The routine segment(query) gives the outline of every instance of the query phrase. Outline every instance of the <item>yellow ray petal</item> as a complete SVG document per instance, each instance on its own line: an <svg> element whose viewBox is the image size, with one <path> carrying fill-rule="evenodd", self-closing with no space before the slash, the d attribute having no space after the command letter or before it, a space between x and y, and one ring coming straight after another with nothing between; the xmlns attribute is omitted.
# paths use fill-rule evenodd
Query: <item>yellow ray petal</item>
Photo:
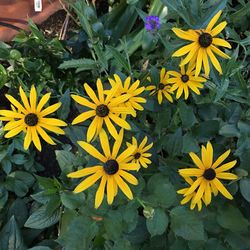
<svg viewBox="0 0 250 250"><path fill-rule="evenodd" d="M24 114L18 113L13 111L7 110L0 110L0 114L1 116L5 116L11 118L24 118Z"/></svg>
<svg viewBox="0 0 250 250"><path fill-rule="evenodd" d="M43 96L42 97L37 106L36 111L38 113L41 111L44 106L48 101L50 99L51 93L48 93Z"/></svg>
<svg viewBox="0 0 250 250"><path fill-rule="evenodd" d="M185 100L187 100L189 96L189 94L188 85L184 85L183 87L184 91L184 96Z"/></svg>
<svg viewBox="0 0 250 250"><path fill-rule="evenodd" d="M100 132L99 136L102 149L106 157L109 158L111 155L110 147L109 142L109 140L106 132L102 129Z"/></svg>
<svg viewBox="0 0 250 250"><path fill-rule="evenodd" d="M71 96L75 101L83 106L84 106L88 107L92 109L96 109L97 105L91 102L85 98L77 95L73 95L73 93Z"/></svg>
<svg viewBox="0 0 250 250"><path fill-rule="evenodd" d="M95 208L97 209L101 204L103 200L104 196L105 186L107 181L107 177L104 175L103 175L99 186L95 196Z"/></svg>
<svg viewBox="0 0 250 250"><path fill-rule="evenodd" d="M67 124L63 121L59 119L53 118L39 118L39 124L40 126L40 122L44 124L47 124L53 126L67 126Z"/></svg>
<svg viewBox="0 0 250 250"><path fill-rule="evenodd" d="M212 182L213 182L213 183L221 194L225 197L231 200L233 199L233 197L224 186L216 177Z"/></svg>
<svg viewBox="0 0 250 250"><path fill-rule="evenodd" d="M117 162L121 163L125 161L126 159L127 158L133 154L136 149L136 148L135 146L131 146L129 147L122 152L117 158L117 160L116 158Z"/></svg>
<svg viewBox="0 0 250 250"><path fill-rule="evenodd" d="M32 140L31 127L27 127L26 136L25 134L24 143L24 148L26 151L29 147Z"/></svg>
<svg viewBox="0 0 250 250"><path fill-rule="evenodd" d="M120 165L119 163L119 168L124 170L133 171L137 171L140 167L141 166L137 163L121 163Z"/></svg>
<svg viewBox="0 0 250 250"><path fill-rule="evenodd" d="M92 88L86 83L84 85L85 90L88 95L96 105L100 105L101 104Z"/></svg>
<svg viewBox="0 0 250 250"><path fill-rule="evenodd" d="M122 179L119 175L114 175L114 177L118 186L121 190L127 197L128 198L131 200L133 199L133 195L130 188L129 187Z"/></svg>
<svg viewBox="0 0 250 250"><path fill-rule="evenodd" d="M57 134L59 134L64 135L65 133L61 128L54 126L49 125L44 123L39 122L39 126L40 126L48 130Z"/></svg>
<svg viewBox="0 0 250 250"><path fill-rule="evenodd" d="M116 139L118 136L118 134L116 129L112 123L111 122L108 116L107 115L104 119L105 123L110 134Z"/></svg>
<svg viewBox="0 0 250 250"><path fill-rule="evenodd" d="M204 50L203 57L203 62L205 74L208 78L210 72L210 68L208 59L207 52L208 51Z"/></svg>
<svg viewBox="0 0 250 250"><path fill-rule="evenodd" d="M200 200L201 200L202 197L205 191L206 186L206 182L204 181L202 181L198 190L195 195L193 201L192 199L192 203L196 203Z"/></svg>
<svg viewBox="0 0 250 250"><path fill-rule="evenodd" d="M211 192L210 183L208 182L206 182L205 192L204 197L205 204L207 205L211 203Z"/></svg>
<svg viewBox="0 0 250 250"><path fill-rule="evenodd" d="M111 88L106 97L105 102L107 105L113 97L114 97L118 90L120 86L118 85L120 84L117 84Z"/></svg>
<svg viewBox="0 0 250 250"><path fill-rule="evenodd" d="M198 52L196 66L195 71L195 75L197 78L201 70L203 58L203 50L204 52L203 48L200 48Z"/></svg>
<svg viewBox="0 0 250 250"><path fill-rule="evenodd" d="M189 155L192 159L196 166L200 168L202 170L206 169L205 168L205 167L200 159L194 152L190 152Z"/></svg>
<svg viewBox="0 0 250 250"><path fill-rule="evenodd" d="M92 167L88 167L74 172L67 174L67 177L72 178L81 178L88 175L95 173L98 171L103 170L103 167L101 166L94 166Z"/></svg>
<svg viewBox="0 0 250 250"><path fill-rule="evenodd" d="M198 177L190 187L186 193L183 195L186 196L192 194L201 183L203 179L203 177L199 177L199 179Z"/></svg>
<svg viewBox="0 0 250 250"><path fill-rule="evenodd" d="M48 134L38 125L36 127L38 134L40 134L41 137L48 143L52 145L56 145L56 144Z"/></svg>
<svg viewBox="0 0 250 250"><path fill-rule="evenodd" d="M112 153L112 158L116 159L118 153L121 146L123 139L124 131L125 130L121 129L117 138L113 146Z"/></svg>
<svg viewBox="0 0 250 250"><path fill-rule="evenodd" d="M101 81L102 80L98 78L96 83L97 85L97 89L100 102L103 103L104 101L104 96L103 85Z"/></svg>
<svg viewBox="0 0 250 250"><path fill-rule="evenodd" d="M83 113L79 115L72 121L72 125L73 125L83 122L92 117L96 115L96 111L95 110L92 110L84 112Z"/></svg>
<svg viewBox="0 0 250 250"><path fill-rule="evenodd" d="M221 57L226 59L230 59L230 56L229 56L216 47L212 45L210 46L212 51Z"/></svg>
<svg viewBox="0 0 250 250"><path fill-rule="evenodd" d="M138 180L131 174L125 171L121 170L119 171L119 175L123 177L126 181L133 185L138 185Z"/></svg>
<svg viewBox="0 0 250 250"><path fill-rule="evenodd" d="M84 180L74 189L74 193L77 193L82 192L91 186L95 184L96 181L102 177L103 173L103 172L104 171L100 170L98 171L94 174L88 177Z"/></svg>
<svg viewBox="0 0 250 250"><path fill-rule="evenodd" d="M163 99L162 95L162 91L160 90L159 89L157 96L159 105L160 104L161 104Z"/></svg>
<svg viewBox="0 0 250 250"><path fill-rule="evenodd" d="M185 31L182 30L177 28L172 28L172 31L180 38L191 41L196 41L198 38L198 34L197 36L192 33Z"/></svg>
<svg viewBox="0 0 250 250"><path fill-rule="evenodd" d="M179 169L179 174L185 177L186 176L190 176L188 177L194 176L198 177L203 175L204 171L204 170L199 169L195 168L188 168L184 169Z"/></svg>
<svg viewBox="0 0 250 250"><path fill-rule="evenodd" d="M232 161L222 165L219 167L215 169L216 173L220 173L228 170L232 168L236 165L237 161L235 160L233 161Z"/></svg>
<svg viewBox="0 0 250 250"><path fill-rule="evenodd" d="M179 99L181 96L183 92L183 85L180 85L178 89L176 94L176 98Z"/></svg>
<svg viewBox="0 0 250 250"><path fill-rule="evenodd" d="M83 141L78 141L78 144L87 152L92 156L97 159L101 161L102 162L106 162L107 158L104 156L95 148L90 144Z"/></svg>
<svg viewBox="0 0 250 250"><path fill-rule="evenodd" d="M230 43L223 39L219 38L213 38L212 43L213 44L218 46L222 46L228 48L232 49L230 48L232 48L230 44Z"/></svg>
<svg viewBox="0 0 250 250"><path fill-rule="evenodd" d="M172 57L179 57L184 55L188 53L192 50L193 50L194 47L196 43L192 43L187 45L186 45L182 47L176 51L172 54Z"/></svg>
<svg viewBox="0 0 250 250"><path fill-rule="evenodd" d="M90 142L93 138L95 136L97 127L97 122L98 118L99 117L95 116L88 128L87 133L87 142Z"/></svg>
<svg viewBox="0 0 250 250"><path fill-rule="evenodd" d="M211 34L213 37L217 35L226 27L227 23L228 22L224 21L222 22L212 29Z"/></svg>
<svg viewBox="0 0 250 250"><path fill-rule="evenodd" d="M21 125L11 130L7 133L6 133L4 137L6 138L10 138L15 136L19 134L21 132L22 132L25 127L24 123L23 125Z"/></svg>
<svg viewBox="0 0 250 250"><path fill-rule="evenodd" d="M231 151L230 149L228 150L224 153L213 163L212 168L214 168L214 169L220 165L229 155Z"/></svg>
<svg viewBox="0 0 250 250"><path fill-rule="evenodd" d="M107 182L107 201L110 206L113 202L114 198L114 177L116 176L106 176L108 177Z"/></svg>
<svg viewBox="0 0 250 250"><path fill-rule="evenodd" d="M222 74L222 70L221 66L219 62L211 50L209 46L207 49L207 53L210 58L212 63L216 69L220 74Z"/></svg>
<svg viewBox="0 0 250 250"><path fill-rule="evenodd" d="M23 119L21 119L17 121L13 120L9 121L4 127L4 131L15 129L17 127L23 124L24 124L24 123Z"/></svg>
<svg viewBox="0 0 250 250"><path fill-rule="evenodd" d="M201 47L197 44L199 43L193 43L193 47L192 48L186 57L181 61L180 66L184 65L188 63L192 60L196 60L198 53L198 49Z"/></svg>
<svg viewBox="0 0 250 250"><path fill-rule="evenodd" d="M31 130L32 140L36 148L40 151L41 151L41 143L37 133L36 127L31 127Z"/></svg>
<svg viewBox="0 0 250 250"><path fill-rule="evenodd" d="M41 111L39 115L43 117L48 115L49 114L53 113L60 108L61 104L60 102L55 104L54 104L48 107L42 111Z"/></svg>
<svg viewBox="0 0 250 250"><path fill-rule="evenodd" d="M206 30L211 31L213 28L215 24L218 20L222 13L221 9L220 11L217 12L216 15L214 15L212 19L210 21L206 28Z"/></svg>
<svg viewBox="0 0 250 250"><path fill-rule="evenodd" d="M25 109L29 111L30 113L31 111L31 107L30 107L28 99L24 91L20 85L19 90L19 91L21 98L21 99L24 105Z"/></svg>
<svg viewBox="0 0 250 250"><path fill-rule="evenodd" d="M15 98L10 95L6 94L5 97L19 110L23 113L26 114L28 114L28 112Z"/></svg>
<svg viewBox="0 0 250 250"><path fill-rule="evenodd" d="M234 174L230 173L220 173L216 174L216 177L220 179L230 180L234 180L238 179L238 176Z"/></svg>
<svg viewBox="0 0 250 250"><path fill-rule="evenodd" d="M37 93L34 85L32 85L30 93L30 104L31 110L34 114L36 111L37 97Z"/></svg>
<svg viewBox="0 0 250 250"><path fill-rule="evenodd" d="M131 127L128 122L127 122L123 119L122 119L119 117L115 115L111 114L109 116L116 124L125 129L130 130L131 128Z"/></svg>

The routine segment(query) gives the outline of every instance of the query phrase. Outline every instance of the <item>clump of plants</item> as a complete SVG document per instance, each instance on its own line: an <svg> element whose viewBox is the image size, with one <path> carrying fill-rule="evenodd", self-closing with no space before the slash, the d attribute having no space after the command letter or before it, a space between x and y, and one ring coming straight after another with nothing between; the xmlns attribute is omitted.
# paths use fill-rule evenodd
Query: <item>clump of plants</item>
<svg viewBox="0 0 250 250"><path fill-rule="evenodd" d="M78 27L65 41L45 38L34 23L30 22L31 33L20 32L10 45L0 42L0 167L0 249L133 249L245 249L250 247L249 233L250 181L248 177L250 149L249 64L249 26L245 18L249 13L248 3L228 1L141 1L111 2L105 13L96 10L94 5L81 0L68 3L68 11L74 13Z"/></svg>

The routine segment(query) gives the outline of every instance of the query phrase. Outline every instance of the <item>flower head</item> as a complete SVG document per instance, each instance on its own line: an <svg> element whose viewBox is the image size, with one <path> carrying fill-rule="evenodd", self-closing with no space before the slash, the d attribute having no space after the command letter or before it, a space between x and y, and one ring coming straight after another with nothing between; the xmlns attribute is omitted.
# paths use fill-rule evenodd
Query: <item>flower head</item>
<svg viewBox="0 0 250 250"><path fill-rule="evenodd" d="M119 85L118 91L116 92L116 96L120 96L129 94L129 98L123 103L120 105L131 108L135 110L140 110L140 111L144 110L143 106L140 105L140 103L146 103L146 99L138 95L142 94L145 89L145 87L139 87L140 82L141 81L137 80L131 84L131 77L127 77L123 84L122 79L116 74L114 75L114 80L110 78L109 81L112 87L114 87L117 85ZM136 114L137 113L133 113L135 114L132 114L135 118Z"/></svg>
<svg viewBox="0 0 250 250"><path fill-rule="evenodd" d="M158 102L160 104L161 104L163 100L163 95L169 102L173 103L173 99L171 95L173 92L171 89L171 84L168 82L169 74L166 70L165 68L162 68L160 72L160 84L159 82L158 86L152 85L147 86L146 89L146 90L151 91L149 95L153 95L157 94ZM152 82L151 77L146 78L151 82Z"/></svg>
<svg viewBox="0 0 250 250"><path fill-rule="evenodd" d="M90 86L86 82L84 85L85 90L92 102L83 97L76 95L71 95L72 98L78 103L90 109L90 110L84 112L77 116L72 122L73 125L83 122L90 118L95 117L88 128L87 135L87 140L88 142L92 140L94 136L97 136L100 132L103 126L103 123L105 123L111 135L115 138L119 137L117 131L111 120L112 121L119 126L127 130L131 129L130 125L124 119L120 118L120 114L133 114L135 113L134 109L130 107L120 106L123 103L129 99L130 95L128 94L120 96L115 97L117 90L118 92L119 85L114 86L108 92L107 96L104 96L104 92L102 83L100 79L98 79L96 84L97 86L98 98L95 93Z"/></svg>
<svg viewBox="0 0 250 250"><path fill-rule="evenodd" d="M39 134L48 144L55 145L55 143L47 133L46 130L59 134L64 134L64 131L58 127L67 125L66 123L58 119L52 118L47 118L46 116L56 111L61 105L61 103L57 103L50 106L44 109L45 104L49 101L51 93L45 94L37 104L37 93L35 87L32 85L29 98L29 101L27 97L21 86L20 86L19 90L21 98L23 105L13 97L10 95L6 94L6 98L11 102L14 107L12 107L12 111L8 110L0 110L0 120L8 121L4 127L4 131L9 131L5 134L5 138L9 138L13 137L17 135L22 131L26 134L24 141L24 148L26 151L29 147L31 142L33 142L36 148L41 152L41 143L39 138Z"/></svg>
<svg viewBox="0 0 250 250"><path fill-rule="evenodd" d="M139 163L142 167L146 168L149 166L147 165L152 163L150 159L147 159L153 154L146 152L151 149L153 145L153 143L146 145L147 143L148 138L145 136L141 143L139 145L137 139L134 137L132 137L132 144L128 143L127 144L128 148L129 147L132 145L136 147L136 148L133 154L130 158L131 161L135 163Z"/></svg>
<svg viewBox="0 0 250 250"><path fill-rule="evenodd" d="M180 66L180 72L173 71L169 71L168 74L174 77L167 79L168 83L172 84L172 86L169 91L173 91L177 90L176 94L176 98L179 99L184 92L184 96L185 100L189 97L189 89L190 89L195 93L200 96L200 92L199 88L203 88L203 82L207 82L205 78L199 76L195 76L195 69L194 71L195 64L190 63L187 68L187 70L185 70L185 66Z"/></svg>
<svg viewBox="0 0 250 250"><path fill-rule="evenodd" d="M209 141L206 146L202 146L201 153L201 159L194 153L192 152L189 154L197 168L188 168L179 170L179 174L185 178L192 177L196 177L196 179L185 192L184 195L186 197L189 195L193 194L192 203L195 204L199 202L204 195L204 201L206 205L211 204L211 194L217 195L219 191L224 197L229 199L233 199L232 195L228 191L221 182L220 179L229 180L236 180L238 177L234 173L225 172L229 170L234 167L237 162L236 160L220 165L230 154L230 149L223 154L213 163L213 147Z"/></svg>
<svg viewBox="0 0 250 250"><path fill-rule="evenodd" d="M153 32L159 29L160 27L160 18L157 16L148 16L146 17L145 26L146 30L150 31L154 31Z"/></svg>
<svg viewBox="0 0 250 250"><path fill-rule="evenodd" d="M137 163L129 163L130 157L134 152L136 148L135 146L131 146L124 150L122 153L118 154L123 140L123 130L122 128L115 142L111 151L108 137L105 131L102 129L100 132L100 138L101 146L103 151L103 155L95 148L91 144L81 141L78 142L81 147L100 162L98 165L92 167L88 167L69 174L68 173L68 177L73 178L81 178L90 175L77 186L74 191L76 193L82 192L88 188L93 185L100 179L101 179L95 198L95 208L98 208L101 204L103 200L106 186L107 200L108 204L112 204L115 196L116 196L119 188L126 195L128 199L133 200L133 195L131 190L124 180L128 182L133 185L138 185L138 180L131 174L127 171L138 170L139 166Z"/></svg>
<svg viewBox="0 0 250 250"><path fill-rule="evenodd" d="M231 58L215 46L220 46L228 48L231 48L231 46L228 42L223 39L215 37L226 27L227 23L226 21L221 22L221 23L214 27L215 24L218 20L221 15L222 11L219 11L211 20L205 29L192 30L190 29L186 31L177 28L173 28L173 32L180 38L186 40L191 41L191 43L177 50L172 56L177 57L183 56L187 54L187 55L180 65L184 65L191 61L189 60L194 60L196 64L195 75L198 76L200 72L203 64L204 67L205 75L208 76L210 72L209 59L217 71L222 74L221 66L215 55L216 54L223 58L227 59Z"/></svg>

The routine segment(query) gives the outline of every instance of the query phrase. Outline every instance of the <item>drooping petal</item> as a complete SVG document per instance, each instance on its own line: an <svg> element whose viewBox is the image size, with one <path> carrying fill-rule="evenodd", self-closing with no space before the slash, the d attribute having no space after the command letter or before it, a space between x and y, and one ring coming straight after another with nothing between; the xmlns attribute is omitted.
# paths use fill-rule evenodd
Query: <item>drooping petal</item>
<svg viewBox="0 0 250 250"><path fill-rule="evenodd" d="M107 176L107 201L110 206L113 202L114 198L114 180L115 176Z"/></svg>
<svg viewBox="0 0 250 250"><path fill-rule="evenodd" d="M6 138L10 138L15 136L19 134L21 132L22 132L25 127L24 123L23 125L21 125L11 130L7 133L6 133L4 137Z"/></svg>
<svg viewBox="0 0 250 250"><path fill-rule="evenodd" d="M118 136L117 130L116 129L112 123L111 122L108 116L107 115L104 119L106 125L110 134L116 139Z"/></svg>
<svg viewBox="0 0 250 250"><path fill-rule="evenodd" d="M133 185L138 185L138 180L131 174L125 171L121 170L119 171L119 175L123 177L126 181Z"/></svg>
<svg viewBox="0 0 250 250"><path fill-rule="evenodd" d="M231 200L233 199L233 197L224 186L216 177L212 182L213 182L213 183L221 194L225 197Z"/></svg>
<svg viewBox="0 0 250 250"><path fill-rule="evenodd" d="M110 147L109 142L109 140L106 132L102 129L100 132L99 136L102 149L106 157L109 158L111 155Z"/></svg>
<svg viewBox="0 0 250 250"><path fill-rule="evenodd" d="M41 143L39 137L37 133L36 127L31 127L31 130L32 140L36 148L40 151L41 151Z"/></svg>
<svg viewBox="0 0 250 250"><path fill-rule="evenodd" d="M211 49L213 52L221 57L226 59L230 59L230 56L229 56L216 47L212 45L211 44Z"/></svg>
<svg viewBox="0 0 250 250"><path fill-rule="evenodd" d="M25 134L24 143L24 148L26 151L29 147L32 140L31 127L27 127L26 136Z"/></svg>
<svg viewBox="0 0 250 250"><path fill-rule="evenodd" d="M114 175L114 177L116 181L117 184L121 190L127 197L128 198L131 200L133 199L133 195L130 188L129 187L122 179L119 175Z"/></svg>
<svg viewBox="0 0 250 250"><path fill-rule="evenodd" d="M95 208L97 209L101 204L103 200L104 196L105 188L107 180L107 177L104 175L103 175L99 186L95 196Z"/></svg>
<svg viewBox="0 0 250 250"><path fill-rule="evenodd" d="M219 62L215 56L209 46L207 49L207 53L210 58L211 61L214 66L219 73L222 74L222 70L221 66Z"/></svg>
<svg viewBox="0 0 250 250"><path fill-rule="evenodd" d="M92 140L96 133L97 123L97 118L99 117L95 116L88 128L87 133L87 142L90 142Z"/></svg>
<svg viewBox="0 0 250 250"><path fill-rule="evenodd" d="M112 158L116 159L114 158L116 158L120 148L123 140L124 131L125 130L121 129L117 138L115 141L114 146L113 144L112 154Z"/></svg>
<svg viewBox="0 0 250 250"><path fill-rule="evenodd" d="M128 122L127 122L123 119L113 114L111 114L109 115L110 119L111 119L118 125L122 128L127 129L125 130L130 130L131 128L131 127Z"/></svg>

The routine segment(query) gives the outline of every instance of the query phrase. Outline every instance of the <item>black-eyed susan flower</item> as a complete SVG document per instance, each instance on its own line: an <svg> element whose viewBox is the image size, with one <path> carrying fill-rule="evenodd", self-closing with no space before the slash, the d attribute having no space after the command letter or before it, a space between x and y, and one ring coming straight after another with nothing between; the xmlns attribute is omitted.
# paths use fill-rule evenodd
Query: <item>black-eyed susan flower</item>
<svg viewBox="0 0 250 250"><path fill-rule="evenodd" d="M155 95L157 94L158 103L161 104L163 100L163 96L170 102L172 103L173 101L171 94L173 94L173 92L171 89L171 85L168 81L169 75L165 68L162 68L160 72L160 81L158 85L159 86L154 85L150 85L146 87L146 90L150 91L150 95ZM151 77L146 78L151 82L152 82Z"/></svg>
<svg viewBox="0 0 250 250"><path fill-rule="evenodd" d="M219 11L211 20L205 29L192 30L190 29L186 31L176 28L172 29L175 34L180 38L186 40L191 41L191 43L177 50L172 56L175 57L179 57L183 56L187 54L185 58L181 63L181 65L185 65L192 60L194 60L196 64L195 75L198 76L201 70L203 64L204 68L205 74L208 77L210 72L209 59L213 65L218 72L222 75L222 69L220 64L215 55L216 54L223 58L227 59L231 58L215 46L220 46L228 48L231 48L231 45L223 39L215 37L226 27L227 23L226 21L221 22L221 23L214 27L215 24L218 20L221 15L222 11Z"/></svg>
<svg viewBox="0 0 250 250"><path fill-rule="evenodd" d="M107 96L104 96L103 84L99 78L96 84L97 86L98 98L92 88L86 83L84 85L85 90L92 102L85 98L77 95L70 95L77 103L90 109L90 110L84 112L77 116L72 122L73 125L83 122L93 117L94 118L88 128L87 133L87 141L90 142L93 138L99 134L103 126L103 123L105 123L108 130L113 137L117 139L118 135L117 131L113 123L125 129L130 130L131 128L128 122L124 119L120 118L120 114L130 114L134 115L135 112L133 108L129 107L121 106L120 105L128 100L130 96L129 94L125 94L121 96L115 97L117 90L118 92L119 85L114 86L108 91Z"/></svg>
<svg viewBox="0 0 250 250"><path fill-rule="evenodd" d="M30 92L29 101L21 86L19 89L20 94L23 105L13 97L10 95L6 94L6 97L11 103L15 108L11 110L0 110L0 120L10 120L4 125L4 130L9 132L5 133L5 138L10 138L18 135L22 130L25 134L24 143L24 149L27 150L32 142L39 151L41 151L41 143L39 137L40 136L48 143L55 146L55 143L52 139L47 133L46 130L59 134L64 134L64 131L59 127L68 125L64 121L54 118L47 118L46 116L56 111L61 105L61 103L57 103L50 106L44 109L45 104L49 101L51 93L45 94L37 104L37 94L36 90L33 85Z"/></svg>
<svg viewBox="0 0 250 250"><path fill-rule="evenodd" d="M146 135L139 145L137 139L134 137L132 137L132 144L131 143L127 143L128 148L129 147L133 145L133 146L137 147L136 148L134 152L132 156L131 154L130 160L135 163L139 163L142 167L147 168L149 163L150 164L152 163L150 159L149 158L152 154L147 152L152 148L153 144L153 143L146 145L148 140L148 137L147 139Z"/></svg>
<svg viewBox="0 0 250 250"><path fill-rule="evenodd" d="M190 194L185 196L181 201L181 205L185 205L186 203L190 202L190 209L193 210L196 206L197 204L198 211L201 211L202 207L202 202L203 202L207 205L209 205L205 203L205 199L203 194L202 198L196 203L193 202L193 201L196 194L196 191L195 191ZM183 195L188 191L189 187L185 188L184 188L177 191L177 193ZM190 177L186 177L185 180L189 185L190 187L194 182Z"/></svg>
<svg viewBox="0 0 250 250"><path fill-rule="evenodd" d="M186 100L189 96L189 89L190 89L195 93L200 96L200 92L199 88L203 88L203 82L206 82L206 79L200 76L195 76L195 69L194 71L195 64L190 63L187 68L187 70L185 70L185 66L180 66L180 72L172 71L168 71L169 75L174 76L172 77L167 80L169 84L172 84L172 87L170 89L172 92L176 91L176 98L179 99L184 92L184 97Z"/></svg>
<svg viewBox="0 0 250 250"><path fill-rule="evenodd" d="M82 169L72 173L68 174L68 177L73 178L81 178L90 175L77 186L74 190L75 194L76 193L82 192L96 183L101 178L99 185L95 198L95 208L98 208L101 204L104 197L105 189L106 187L107 199L108 204L112 204L115 196L116 196L119 188L125 194L128 199L132 200L133 196L132 192L130 188L124 180L133 185L138 185L138 180L128 171L138 170L139 166L137 163L129 163L130 156L133 154L136 148L135 146L131 146L126 149L121 153L119 155L119 151L123 140L123 129L121 129L111 151L110 147L109 140L106 132L102 129L99 135L101 146L103 151L103 155L94 147L90 144L86 142L80 141L78 142L81 147L87 152L101 162L95 166Z"/></svg>
<svg viewBox="0 0 250 250"><path fill-rule="evenodd" d="M143 106L139 104L142 103L146 103L146 99L138 95L142 94L145 89L145 87L139 87L140 82L141 81L137 80L131 84L131 78L130 76L125 79L124 84L122 81L120 77L116 74L114 76L114 80L110 78L109 77L109 81L112 87L114 87L117 85L119 85L118 91L116 92L116 96L119 96L129 94L129 98L123 103L121 103L121 105L127 107L132 108L135 110L140 110L140 111L144 110ZM136 116L136 112L132 115L135 117Z"/></svg>
<svg viewBox="0 0 250 250"><path fill-rule="evenodd" d="M193 192L197 192L192 200L192 203L198 203L204 195L204 200L206 204L210 204L211 200L211 195L213 192L216 196L220 192L223 196L229 199L233 199L233 197L224 186L220 180L220 179L229 180L236 180L238 176L232 173L226 172L227 171L234 167L237 162L236 160L220 165L230 154L230 150L228 150L223 154L213 163L213 148L210 142L208 142L205 148L202 144L201 155L201 159L194 153L192 152L189 154L197 168L180 169L179 174L185 178L190 177L196 177L196 179L193 183L188 189L183 196L191 195Z"/></svg>

